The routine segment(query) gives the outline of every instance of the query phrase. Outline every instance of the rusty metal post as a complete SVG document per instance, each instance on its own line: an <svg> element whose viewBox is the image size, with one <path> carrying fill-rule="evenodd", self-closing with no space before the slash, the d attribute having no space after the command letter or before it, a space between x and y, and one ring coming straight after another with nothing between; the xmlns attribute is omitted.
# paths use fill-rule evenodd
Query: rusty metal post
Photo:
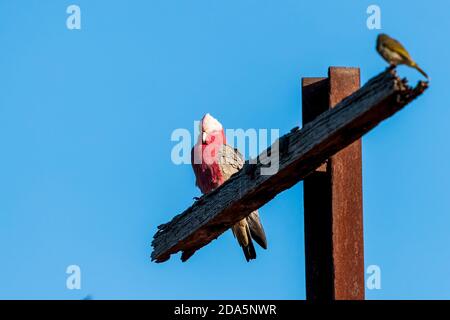
<svg viewBox="0 0 450 320"><path fill-rule="evenodd" d="M364 300L364 267L362 205L362 174L361 141L359 140L336 154L304 180L305 251L306 269L306 290L308 300ZM302 101L303 125L312 120L326 110L333 107L360 87L360 74L358 68L340 68L330 67L328 78L302 78Z"/></svg>

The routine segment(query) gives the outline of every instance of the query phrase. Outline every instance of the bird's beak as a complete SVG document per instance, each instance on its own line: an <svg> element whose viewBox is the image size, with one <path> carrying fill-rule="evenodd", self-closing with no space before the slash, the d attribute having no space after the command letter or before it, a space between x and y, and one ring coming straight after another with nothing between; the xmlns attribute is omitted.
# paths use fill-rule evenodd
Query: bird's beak
<svg viewBox="0 0 450 320"><path fill-rule="evenodd" d="M206 132L202 132L202 141L203 145L205 142L206 144L207 134Z"/></svg>

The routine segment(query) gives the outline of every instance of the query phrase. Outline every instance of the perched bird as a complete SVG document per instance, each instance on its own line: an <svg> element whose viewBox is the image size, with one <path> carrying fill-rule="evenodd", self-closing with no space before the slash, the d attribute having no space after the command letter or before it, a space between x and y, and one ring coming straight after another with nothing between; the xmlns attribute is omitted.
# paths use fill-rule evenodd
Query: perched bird
<svg viewBox="0 0 450 320"><path fill-rule="evenodd" d="M191 154L192 165L196 178L196 184L204 195L217 188L242 168L244 163L243 156L235 149L227 145L224 130L220 122L207 113L202 119L199 126L200 132L197 142L193 148ZM262 248L267 249L267 243L265 233L259 217L258 211L256 209L247 217L238 222L231 228L233 233L239 244L242 248L247 262L252 259L256 259L256 251L252 239L256 241Z"/></svg>
<svg viewBox="0 0 450 320"><path fill-rule="evenodd" d="M376 48L379 54L393 67L404 64L411 67L416 69L423 75L428 79L429 79L428 75L423 71L411 57L407 51L402 45L401 43L385 34L380 34L377 39L377 43Z"/></svg>

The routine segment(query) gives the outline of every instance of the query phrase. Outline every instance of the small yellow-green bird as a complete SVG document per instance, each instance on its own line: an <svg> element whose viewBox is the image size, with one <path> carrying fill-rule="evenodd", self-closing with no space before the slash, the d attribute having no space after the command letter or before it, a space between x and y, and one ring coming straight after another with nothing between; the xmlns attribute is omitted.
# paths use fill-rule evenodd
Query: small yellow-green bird
<svg viewBox="0 0 450 320"><path fill-rule="evenodd" d="M429 79L428 75L423 71L411 57L406 49L405 49L400 42L392 38L385 34L380 34L377 39L377 44L376 48L379 54L393 67L404 64L411 67L416 69L428 79Z"/></svg>

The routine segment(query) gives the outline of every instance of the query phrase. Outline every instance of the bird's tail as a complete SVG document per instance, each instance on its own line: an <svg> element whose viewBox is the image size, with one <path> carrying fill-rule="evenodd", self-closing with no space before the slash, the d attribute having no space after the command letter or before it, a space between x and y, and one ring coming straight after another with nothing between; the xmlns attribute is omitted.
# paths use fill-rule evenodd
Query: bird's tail
<svg viewBox="0 0 450 320"><path fill-rule="evenodd" d="M250 231L251 238L257 242L263 249L267 249L267 242L265 233L264 229L260 220L259 214L257 210L255 210L246 218Z"/></svg>
<svg viewBox="0 0 450 320"><path fill-rule="evenodd" d="M244 219L232 226L233 233L242 249L245 256L247 262L253 259L256 259L256 253L252 239L250 229L246 219Z"/></svg>
<svg viewBox="0 0 450 320"><path fill-rule="evenodd" d="M244 247L244 245L242 248L247 262L248 262L253 259L256 259L256 253L254 245L252 240L250 239L249 243L248 245Z"/></svg>
<svg viewBox="0 0 450 320"><path fill-rule="evenodd" d="M428 79L429 79L429 76L416 64L418 63L413 62L411 66L421 73L422 75Z"/></svg>

